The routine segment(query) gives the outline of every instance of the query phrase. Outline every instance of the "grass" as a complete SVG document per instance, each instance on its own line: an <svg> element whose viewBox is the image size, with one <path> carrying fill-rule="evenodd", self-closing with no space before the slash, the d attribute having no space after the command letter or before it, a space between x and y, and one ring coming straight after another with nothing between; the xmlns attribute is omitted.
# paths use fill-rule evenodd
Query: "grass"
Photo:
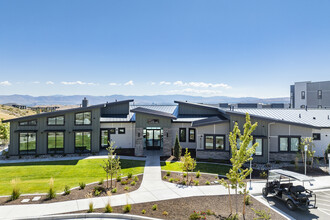
<svg viewBox="0 0 330 220"><path fill-rule="evenodd" d="M197 164L195 170L196 171L198 171L206 173L210 173L215 174L224 175L229 171L230 167L231 166L216 164L198 163ZM182 171L180 166L180 162L161 162L161 166L162 170L177 171Z"/></svg>
<svg viewBox="0 0 330 220"><path fill-rule="evenodd" d="M93 182L98 182L100 179L105 177L105 173L101 165L104 159L86 159L84 160L60 161L36 162L13 164L0 164L0 195L11 195L12 189L10 182L13 179L20 178L19 188L21 193L46 193L49 189L49 180L52 176L56 180L54 184L54 190L61 193L66 184L73 187L78 186L79 181L88 183ZM121 160L122 173L124 177L129 173L138 174L143 172L145 161Z"/></svg>

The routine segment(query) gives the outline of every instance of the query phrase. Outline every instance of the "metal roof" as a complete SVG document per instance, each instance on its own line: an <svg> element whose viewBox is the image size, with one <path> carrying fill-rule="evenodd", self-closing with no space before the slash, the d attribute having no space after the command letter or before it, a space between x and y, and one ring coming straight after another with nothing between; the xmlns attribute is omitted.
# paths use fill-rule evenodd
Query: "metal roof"
<svg viewBox="0 0 330 220"><path fill-rule="evenodd" d="M171 118L171 119L175 119L176 117L171 113L166 112L162 111L160 111L148 108L140 107L139 107L132 109L131 112L138 113L148 114L157 116Z"/></svg>
<svg viewBox="0 0 330 220"><path fill-rule="evenodd" d="M260 118L276 122L288 123L292 124L312 127L317 128L330 128L330 110L324 109L306 109L308 110L302 109L236 109L233 111L227 111L228 114L238 114L243 115L247 113L252 117Z"/></svg>
<svg viewBox="0 0 330 220"><path fill-rule="evenodd" d="M200 120L207 119L207 117L198 117L200 116L196 117L179 117L181 116L178 117L172 121L174 122L189 123Z"/></svg>
<svg viewBox="0 0 330 220"><path fill-rule="evenodd" d="M315 181L314 179L310 177L303 174L298 173L286 170L278 169L272 169L274 170L269 170L269 172L275 173L280 175L287 176L287 177L295 179L302 182L306 182Z"/></svg>
<svg viewBox="0 0 330 220"><path fill-rule="evenodd" d="M210 125L214 124L225 123L230 121L226 119L225 120L220 118L221 117L215 116L211 116L213 117L207 117L209 118L199 120L192 122L192 126L195 127Z"/></svg>

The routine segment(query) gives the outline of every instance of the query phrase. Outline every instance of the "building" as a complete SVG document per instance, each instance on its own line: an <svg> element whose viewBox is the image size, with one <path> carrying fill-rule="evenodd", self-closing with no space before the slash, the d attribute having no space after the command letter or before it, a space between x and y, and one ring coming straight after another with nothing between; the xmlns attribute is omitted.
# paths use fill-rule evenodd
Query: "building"
<svg viewBox="0 0 330 220"><path fill-rule="evenodd" d="M26 105L22 105L15 103L8 103L4 104L6 106L10 106L15 108L22 109L23 110L27 108Z"/></svg>
<svg viewBox="0 0 330 220"><path fill-rule="evenodd" d="M290 103L292 108L330 108L330 81L316 82L307 81L305 82L295 82L293 86L292 84L290 87Z"/></svg>
<svg viewBox="0 0 330 220"><path fill-rule="evenodd" d="M252 122L258 122L258 126L253 134L254 138L253 142L259 142L253 161L263 163L277 161L293 161L297 154L301 137L314 137L316 148L316 156L322 157L325 149L330 142L330 110L320 109L309 110L301 109L234 109L222 108L218 106L177 101L172 105L133 105L133 100L125 100L89 106L85 100L82 107L45 113L7 120L3 122L10 122L10 135L9 155L16 155L64 154L98 152L109 145L109 141L113 141L122 154L141 156L148 150L161 150L164 155L170 155L177 135L183 148L188 148L196 154L196 158L225 160L229 160L230 156L229 134L236 122L243 128L246 113L250 114Z"/></svg>

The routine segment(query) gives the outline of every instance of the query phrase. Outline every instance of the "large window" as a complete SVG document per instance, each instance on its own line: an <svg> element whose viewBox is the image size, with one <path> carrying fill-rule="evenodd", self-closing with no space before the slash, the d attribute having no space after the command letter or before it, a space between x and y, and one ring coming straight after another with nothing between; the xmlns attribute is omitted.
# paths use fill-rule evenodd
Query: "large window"
<svg viewBox="0 0 330 220"><path fill-rule="evenodd" d="M47 147L48 153L64 153L64 132L48 132L47 140L48 144Z"/></svg>
<svg viewBox="0 0 330 220"><path fill-rule="evenodd" d="M195 142L196 140L196 129L193 128L189 128L189 142Z"/></svg>
<svg viewBox="0 0 330 220"><path fill-rule="evenodd" d="M318 99L322 99L322 90L318 90L318 91L317 95Z"/></svg>
<svg viewBox="0 0 330 220"><path fill-rule="evenodd" d="M19 122L19 125L22 126L33 126L37 125L37 121L35 120L30 120L32 121L27 121Z"/></svg>
<svg viewBox="0 0 330 220"><path fill-rule="evenodd" d="M279 151L284 152L297 152L299 148L300 142L300 137L288 136L280 136L279 139Z"/></svg>
<svg viewBox="0 0 330 220"><path fill-rule="evenodd" d="M305 91L301 91L301 99L305 99Z"/></svg>
<svg viewBox="0 0 330 220"><path fill-rule="evenodd" d="M179 131L179 141L182 142L186 142L186 135L187 137L186 132L186 128L180 128Z"/></svg>
<svg viewBox="0 0 330 220"><path fill-rule="evenodd" d="M223 135L205 135L204 138L205 138L204 143L204 149L207 150L225 150L225 136Z"/></svg>
<svg viewBox="0 0 330 220"><path fill-rule="evenodd" d="M80 132L75 132L75 151L79 153L88 152L92 151L91 150L91 132L81 131L82 132L78 131Z"/></svg>
<svg viewBox="0 0 330 220"><path fill-rule="evenodd" d="M255 143L258 143L258 146L256 148L255 155L258 156L262 156L263 154L263 139L261 138L255 138Z"/></svg>
<svg viewBox="0 0 330 220"><path fill-rule="evenodd" d="M125 128L118 128L118 134L125 134Z"/></svg>
<svg viewBox="0 0 330 220"><path fill-rule="evenodd" d="M64 116L58 116L54 117L49 117L47 120L47 125L64 125Z"/></svg>
<svg viewBox="0 0 330 220"><path fill-rule="evenodd" d="M91 123L91 112L83 112L81 113L76 113L75 116L75 125L90 125Z"/></svg>
<svg viewBox="0 0 330 220"><path fill-rule="evenodd" d="M101 130L101 147L108 147L109 145L109 130Z"/></svg>
<svg viewBox="0 0 330 220"><path fill-rule="evenodd" d="M36 133L34 132L23 132L19 134L19 154L36 154Z"/></svg>

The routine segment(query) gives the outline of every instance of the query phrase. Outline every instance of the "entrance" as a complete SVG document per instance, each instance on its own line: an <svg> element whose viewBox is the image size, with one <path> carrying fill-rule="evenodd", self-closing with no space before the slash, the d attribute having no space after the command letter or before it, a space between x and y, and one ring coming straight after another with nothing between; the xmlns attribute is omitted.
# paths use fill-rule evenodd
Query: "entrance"
<svg viewBox="0 0 330 220"><path fill-rule="evenodd" d="M161 146L162 148L163 130L160 128L146 128L145 131L145 137L146 149L149 150L160 150Z"/></svg>

